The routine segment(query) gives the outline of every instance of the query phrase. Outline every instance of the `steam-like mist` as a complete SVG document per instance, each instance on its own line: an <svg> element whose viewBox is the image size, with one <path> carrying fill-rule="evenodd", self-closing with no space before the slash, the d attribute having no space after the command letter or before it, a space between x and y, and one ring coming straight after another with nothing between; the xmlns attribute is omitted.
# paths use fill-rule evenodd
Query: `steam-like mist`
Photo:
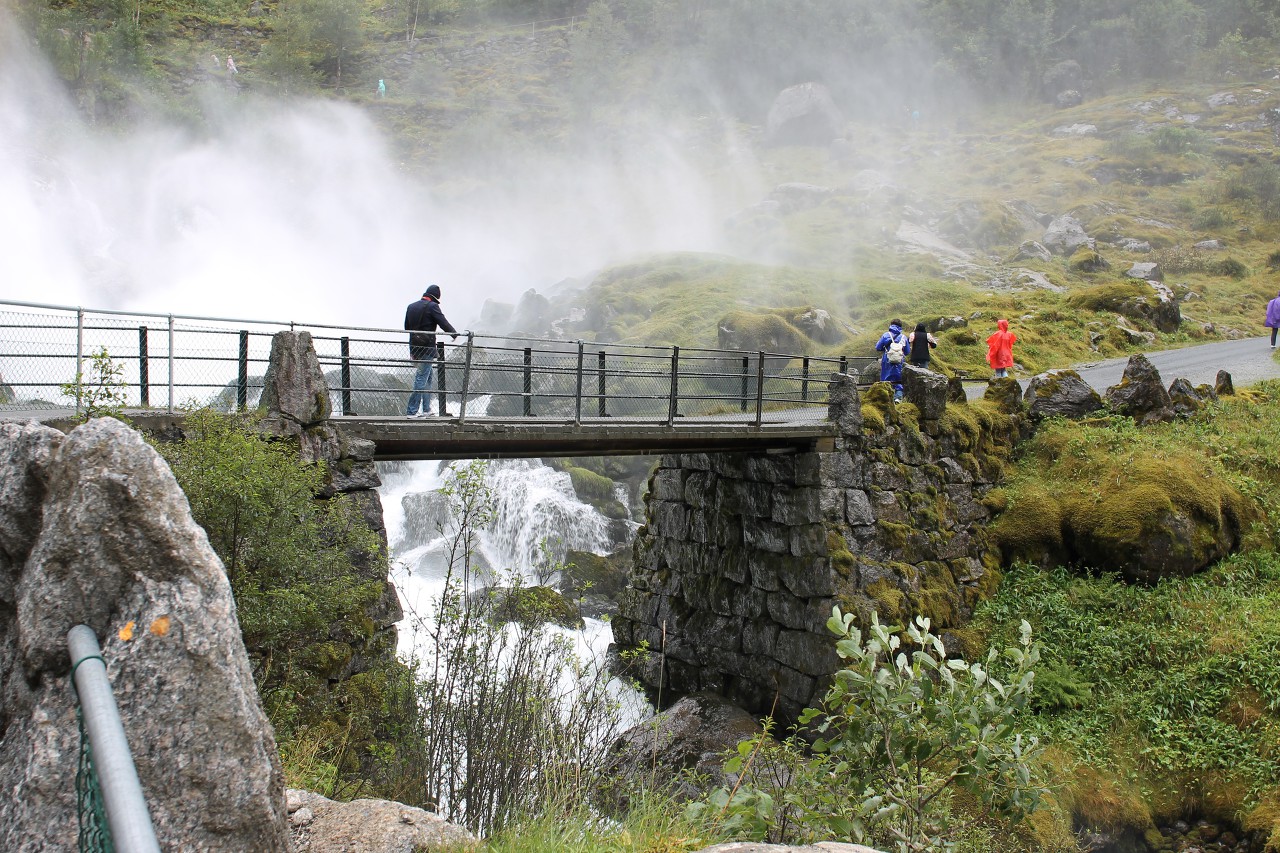
<svg viewBox="0 0 1280 853"><path fill-rule="evenodd" d="M733 188L718 193L669 139L657 134L619 155L543 157L520 168L504 163L502 184L463 194L422 185L393 162L384 139L359 108L339 103L235 98L201 133L143 118L127 133L88 126L72 106L65 88L10 20L0 15L0 232L5 236L0 266L3 299L158 312L399 327L405 305L432 282L443 287L445 311L458 326L472 323L486 297L512 301L531 286L539 289L635 254L669 250L718 250L722 218L741 202Z"/></svg>

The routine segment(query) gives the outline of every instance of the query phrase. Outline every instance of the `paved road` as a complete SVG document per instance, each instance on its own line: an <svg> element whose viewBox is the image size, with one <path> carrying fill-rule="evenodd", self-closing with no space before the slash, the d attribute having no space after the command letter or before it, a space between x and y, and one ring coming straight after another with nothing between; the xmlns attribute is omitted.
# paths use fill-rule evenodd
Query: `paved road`
<svg viewBox="0 0 1280 853"><path fill-rule="evenodd" d="M1273 358L1268 336L1212 343L1172 350L1146 353L1147 358L1159 371L1166 386L1177 378L1187 378L1193 385L1206 384L1213 385L1218 371L1226 369L1232 376L1234 386L1249 386L1265 379L1280 379L1280 363ZM1129 359L1125 357L1076 364L1072 367L1100 393L1119 383ZM966 385L969 398L981 397L987 384L979 382Z"/></svg>

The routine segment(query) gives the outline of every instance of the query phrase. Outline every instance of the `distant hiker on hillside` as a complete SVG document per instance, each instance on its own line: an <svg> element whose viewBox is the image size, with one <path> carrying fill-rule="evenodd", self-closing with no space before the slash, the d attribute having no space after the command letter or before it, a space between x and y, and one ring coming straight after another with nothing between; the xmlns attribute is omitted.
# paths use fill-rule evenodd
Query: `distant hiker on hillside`
<svg viewBox="0 0 1280 853"><path fill-rule="evenodd" d="M228 53L226 60L227 71L232 74L238 74L238 69L231 55Z"/></svg>
<svg viewBox="0 0 1280 853"><path fill-rule="evenodd" d="M1009 368L1013 366L1012 346L1017 340L1016 335L1009 331L1009 325L1007 319L999 319L997 325L999 329L987 339L989 350L987 356L988 363L994 369L994 378L1007 378Z"/></svg>
<svg viewBox="0 0 1280 853"><path fill-rule="evenodd" d="M377 87L377 94L379 98L385 98L386 94L386 85L384 79L379 79Z"/></svg>
<svg viewBox="0 0 1280 853"><path fill-rule="evenodd" d="M931 349L936 348L938 342L933 335L929 333L924 323L918 323L915 329L908 337L909 353L909 363L915 366L928 369L931 358Z"/></svg>
<svg viewBox="0 0 1280 853"><path fill-rule="evenodd" d="M407 306L404 328L411 332L409 344L411 358L417 365L411 393L409 397L406 412L407 417L429 417L430 399L434 381L433 362L437 354L437 346L435 332L438 328L452 335L453 340L458 339L457 331L444 316L439 306L441 291L439 287L433 284L426 289L421 298ZM452 416L441 407L438 415L444 417Z"/></svg>
<svg viewBox="0 0 1280 853"><path fill-rule="evenodd" d="M1280 292L1277 297L1269 302L1267 308L1265 326L1271 329L1271 349L1275 350L1277 342L1277 333L1280 328Z"/></svg>
<svg viewBox="0 0 1280 853"><path fill-rule="evenodd" d="M889 382L894 386L895 402L900 401L903 393L901 378L903 365L911 351L911 345L906 335L902 333L902 321L896 318L891 321L888 331L883 334L876 345L876 351L881 353L880 380Z"/></svg>

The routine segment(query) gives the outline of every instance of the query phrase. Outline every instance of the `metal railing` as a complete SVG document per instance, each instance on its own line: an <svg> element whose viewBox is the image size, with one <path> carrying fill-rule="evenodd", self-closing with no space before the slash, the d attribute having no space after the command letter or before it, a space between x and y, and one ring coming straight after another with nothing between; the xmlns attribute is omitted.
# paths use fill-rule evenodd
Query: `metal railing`
<svg viewBox="0 0 1280 853"><path fill-rule="evenodd" d="M80 851L115 851L119 853L159 853L160 849L114 698L96 635L87 625L76 625L67 635L72 664L71 676L78 702L77 714L81 724L80 758L76 784L79 821L78 846Z"/></svg>
<svg viewBox="0 0 1280 853"><path fill-rule="evenodd" d="M336 415L403 415L416 363L410 359L406 332L400 329L346 328L320 324L135 313L0 301L0 411L63 408L81 411L104 382L92 357L104 352L113 372L111 389L121 408L175 409L206 406L230 412L256 406L269 360L272 335L282 329L309 331L327 381ZM561 421L611 417L675 422L679 417L717 417L759 424L786 411L809 408L814 418L824 415L831 373L861 372L875 357L822 356L492 336L466 332L452 343L441 333L433 371L438 411L454 408L458 417L541 418Z"/></svg>

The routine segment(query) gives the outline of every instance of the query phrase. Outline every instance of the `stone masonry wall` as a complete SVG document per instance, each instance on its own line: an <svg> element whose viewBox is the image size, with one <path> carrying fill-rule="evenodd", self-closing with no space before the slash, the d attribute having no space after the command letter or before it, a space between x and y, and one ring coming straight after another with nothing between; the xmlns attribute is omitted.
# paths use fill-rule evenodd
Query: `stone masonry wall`
<svg viewBox="0 0 1280 853"><path fill-rule="evenodd" d="M832 634L824 627L834 605L857 613L865 624L875 611L882 622L900 623L918 613L930 616L935 627L959 628L998 580L998 560L983 530L991 515L980 500L1001 474L1003 461L1025 423L1019 405L946 403L946 379L909 367L906 405L895 406L886 385L877 385L860 398L851 376L833 378L831 418L843 432L833 451L786 454L685 454L663 456L650 484L646 525L638 533L632 579L613 624L616 641L624 649L648 645L639 677L666 704L691 691L713 691L758 714L773 713L788 721L820 698L838 665Z"/></svg>

